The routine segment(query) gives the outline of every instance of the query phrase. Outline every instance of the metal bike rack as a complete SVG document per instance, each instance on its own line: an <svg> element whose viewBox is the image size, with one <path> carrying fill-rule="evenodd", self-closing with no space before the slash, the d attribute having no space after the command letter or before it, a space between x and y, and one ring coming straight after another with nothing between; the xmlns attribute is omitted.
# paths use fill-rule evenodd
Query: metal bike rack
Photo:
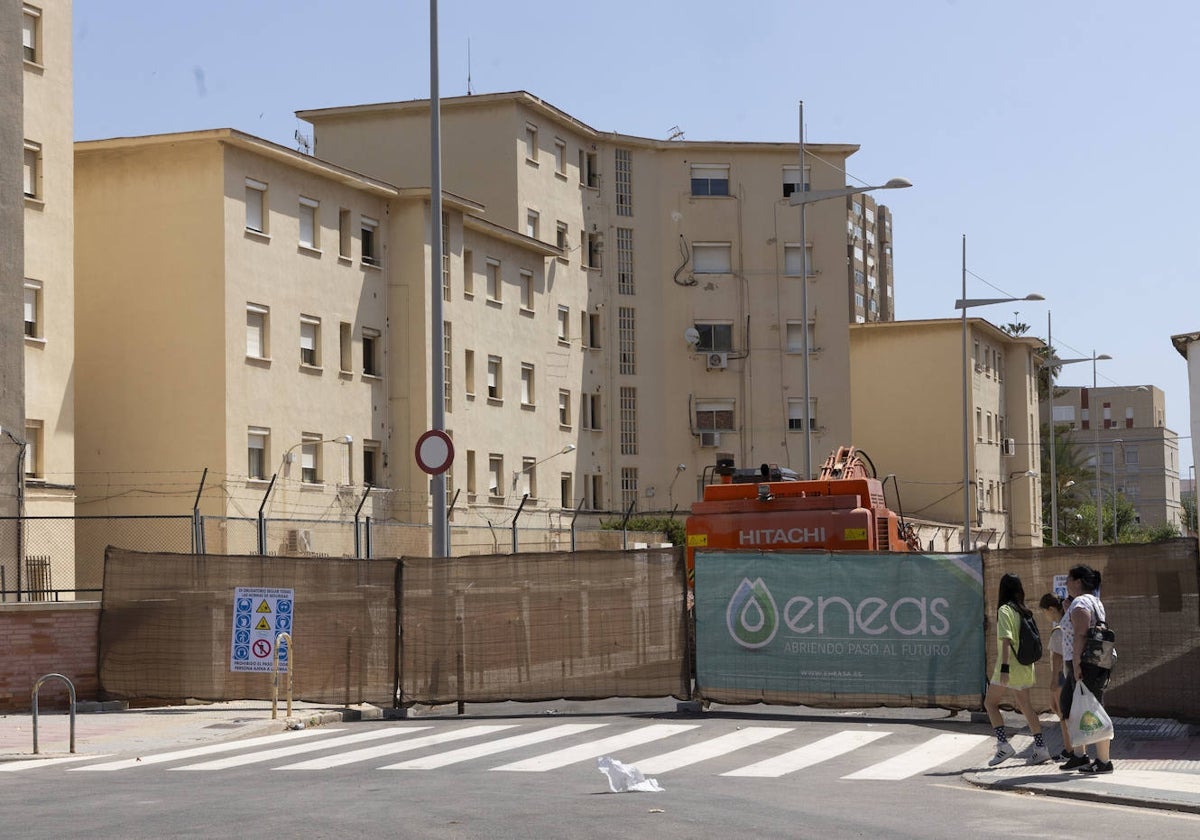
<svg viewBox="0 0 1200 840"><path fill-rule="evenodd" d="M277 719L277 711L279 680L279 649L280 641L286 639L287 647L287 698L286 715L289 719L292 714L293 675L295 667L294 653L291 634L281 631L276 637L273 655L273 684L272 719Z"/></svg>
<svg viewBox="0 0 1200 840"><path fill-rule="evenodd" d="M41 686L48 680L56 678L65 682L68 688L70 700L70 724L69 728L70 736L70 753L75 754L75 732L76 694L74 686L71 680L63 674L51 673L38 678L32 689L32 723L33 751L35 755L39 753L38 734L38 694Z"/></svg>

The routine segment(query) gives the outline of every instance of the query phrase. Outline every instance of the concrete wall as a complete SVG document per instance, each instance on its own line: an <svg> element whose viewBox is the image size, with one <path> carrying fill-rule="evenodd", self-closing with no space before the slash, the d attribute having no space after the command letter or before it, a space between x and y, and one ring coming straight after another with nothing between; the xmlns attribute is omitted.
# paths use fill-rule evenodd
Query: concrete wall
<svg viewBox="0 0 1200 840"><path fill-rule="evenodd" d="M31 692L38 678L50 673L62 673L74 683L77 700L98 699L98 638L100 602L80 602L52 604L0 604L0 650L4 651L3 666L0 670L0 712L24 711L31 708ZM60 680L46 682L39 691L39 710L66 708L68 697L66 686Z"/></svg>

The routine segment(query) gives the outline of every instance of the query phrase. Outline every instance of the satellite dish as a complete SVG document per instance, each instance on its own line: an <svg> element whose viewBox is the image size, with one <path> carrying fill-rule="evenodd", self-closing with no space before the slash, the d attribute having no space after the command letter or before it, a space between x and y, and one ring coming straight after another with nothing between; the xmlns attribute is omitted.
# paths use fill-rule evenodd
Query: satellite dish
<svg viewBox="0 0 1200 840"><path fill-rule="evenodd" d="M688 345L693 346L698 345L700 340L700 335L697 329L693 327L690 327L685 330L684 335L685 341Z"/></svg>

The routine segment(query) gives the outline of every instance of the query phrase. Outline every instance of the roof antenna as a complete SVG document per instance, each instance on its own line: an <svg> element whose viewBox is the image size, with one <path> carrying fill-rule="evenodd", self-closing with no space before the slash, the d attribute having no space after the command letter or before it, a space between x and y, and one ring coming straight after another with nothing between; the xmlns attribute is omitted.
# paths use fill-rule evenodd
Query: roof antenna
<svg viewBox="0 0 1200 840"><path fill-rule="evenodd" d="M471 66L470 40L468 37L468 58L467 91L468 96L472 95Z"/></svg>

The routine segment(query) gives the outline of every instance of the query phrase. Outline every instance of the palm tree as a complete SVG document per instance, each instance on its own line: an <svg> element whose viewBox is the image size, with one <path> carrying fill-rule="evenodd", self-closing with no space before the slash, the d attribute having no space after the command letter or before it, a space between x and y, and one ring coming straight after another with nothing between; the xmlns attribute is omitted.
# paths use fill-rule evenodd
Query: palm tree
<svg viewBox="0 0 1200 840"><path fill-rule="evenodd" d="M1044 531L1047 538L1052 534L1052 513L1053 507L1051 493L1056 491L1058 500L1058 529L1061 535L1067 531L1068 517L1074 518L1076 504L1069 504L1076 499L1076 492L1070 488L1089 486L1095 479L1095 472L1087 465L1088 457L1066 434L1071 430L1069 425L1055 425L1054 447L1056 487L1049 482L1050 470L1049 424L1041 424L1041 469L1044 480L1042 484L1042 496Z"/></svg>

